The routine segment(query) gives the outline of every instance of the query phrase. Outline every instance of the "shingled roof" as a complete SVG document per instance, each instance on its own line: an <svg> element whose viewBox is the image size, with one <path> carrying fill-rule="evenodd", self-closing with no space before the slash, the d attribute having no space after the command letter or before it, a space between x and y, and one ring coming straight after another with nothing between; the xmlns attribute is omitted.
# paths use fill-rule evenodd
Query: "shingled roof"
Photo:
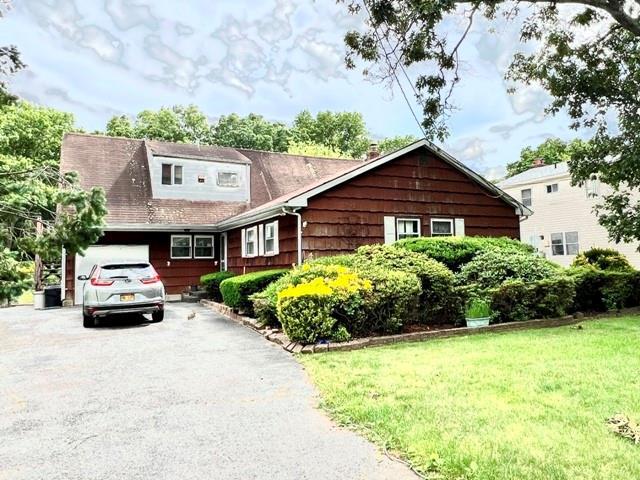
<svg viewBox="0 0 640 480"><path fill-rule="evenodd" d="M268 202L352 167L357 161L352 160L321 158L223 147L191 145L73 133L65 135L62 147L61 172L78 171L82 188L102 187L106 192L108 213L106 220L108 227L125 226L155 226L159 227L210 226ZM251 202L221 202L160 199L153 198L147 158L149 154L161 156L251 164Z"/></svg>

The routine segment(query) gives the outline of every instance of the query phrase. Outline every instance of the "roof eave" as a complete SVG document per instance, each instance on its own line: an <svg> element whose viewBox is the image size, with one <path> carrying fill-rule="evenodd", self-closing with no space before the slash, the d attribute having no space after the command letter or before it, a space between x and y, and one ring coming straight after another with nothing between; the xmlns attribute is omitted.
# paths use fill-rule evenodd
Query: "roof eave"
<svg viewBox="0 0 640 480"><path fill-rule="evenodd" d="M166 232L184 232L188 231L209 232L219 232L220 228L216 225L208 224L204 225L158 224L142 224L138 223L126 224L109 224L104 227L103 231L125 232L129 231Z"/></svg>

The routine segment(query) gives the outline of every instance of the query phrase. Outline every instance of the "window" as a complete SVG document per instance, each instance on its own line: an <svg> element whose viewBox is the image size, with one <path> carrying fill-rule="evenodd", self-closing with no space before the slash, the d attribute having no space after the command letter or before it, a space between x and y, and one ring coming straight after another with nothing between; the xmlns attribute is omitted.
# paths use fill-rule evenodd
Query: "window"
<svg viewBox="0 0 640 480"><path fill-rule="evenodd" d="M181 185L183 182L183 166L177 165L162 163L162 176L161 183L164 185L173 185L171 184Z"/></svg>
<svg viewBox="0 0 640 480"><path fill-rule="evenodd" d="M242 231L242 257L253 257L257 255L257 251L258 235L257 236L258 228L253 226L252 228L244 229Z"/></svg>
<svg viewBox="0 0 640 480"><path fill-rule="evenodd" d="M400 240L406 238L420 237L420 219L410 219L398 218L396 228L397 239Z"/></svg>
<svg viewBox="0 0 640 480"><path fill-rule="evenodd" d="M264 225L264 255L274 255L278 253L278 222L276 221Z"/></svg>
<svg viewBox="0 0 640 480"><path fill-rule="evenodd" d="M453 219L431 219L431 236L453 236Z"/></svg>
<svg viewBox="0 0 640 480"><path fill-rule="evenodd" d="M558 185L556 182L555 184L551 184L546 186L546 189L547 193L554 193L558 191Z"/></svg>
<svg viewBox="0 0 640 480"><path fill-rule="evenodd" d="M234 172L217 172L217 185L221 187L239 187L239 181L238 174Z"/></svg>
<svg viewBox="0 0 640 480"><path fill-rule="evenodd" d="M578 232L574 231L575 232L551 233L552 255L575 255L579 253L579 247Z"/></svg>
<svg viewBox="0 0 640 480"><path fill-rule="evenodd" d="M203 259L207 259L214 258L214 237L211 235L194 235L194 258Z"/></svg>
<svg viewBox="0 0 640 480"><path fill-rule="evenodd" d="M191 258L191 235L171 235L171 259Z"/></svg>
<svg viewBox="0 0 640 480"><path fill-rule="evenodd" d="M565 236L566 254L569 255L575 255L579 253L578 232L565 232Z"/></svg>
<svg viewBox="0 0 640 480"><path fill-rule="evenodd" d="M564 255L564 251L563 234L561 233L551 233L551 239L552 255Z"/></svg>
<svg viewBox="0 0 640 480"><path fill-rule="evenodd" d="M523 205L528 207L532 205L532 193L531 189L523 189L525 190L521 190L521 201Z"/></svg>
<svg viewBox="0 0 640 480"><path fill-rule="evenodd" d="M585 183L586 193L586 194L588 198L597 197L599 192L599 180L597 179L590 179Z"/></svg>

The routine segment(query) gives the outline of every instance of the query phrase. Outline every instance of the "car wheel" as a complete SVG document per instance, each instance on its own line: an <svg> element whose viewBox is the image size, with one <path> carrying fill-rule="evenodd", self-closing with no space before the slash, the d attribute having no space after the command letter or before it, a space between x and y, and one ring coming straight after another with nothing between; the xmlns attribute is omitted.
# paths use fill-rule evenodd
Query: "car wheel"
<svg viewBox="0 0 640 480"><path fill-rule="evenodd" d="M158 310L160 311L156 311L152 312L152 318L153 322L159 322L163 321L164 317L164 310Z"/></svg>
<svg viewBox="0 0 640 480"><path fill-rule="evenodd" d="M91 328L95 327L96 323L94 318L92 316L88 315L86 315L83 311L83 327L86 328Z"/></svg>

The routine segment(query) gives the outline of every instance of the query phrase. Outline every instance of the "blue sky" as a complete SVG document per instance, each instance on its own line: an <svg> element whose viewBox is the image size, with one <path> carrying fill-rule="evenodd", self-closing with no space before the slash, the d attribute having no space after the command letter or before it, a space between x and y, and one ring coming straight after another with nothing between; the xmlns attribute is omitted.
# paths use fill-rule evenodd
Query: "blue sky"
<svg viewBox="0 0 640 480"><path fill-rule="evenodd" d="M364 115L372 135L377 138L399 134L419 134L419 130L400 92L366 80L359 70L346 71L343 60L346 51L342 41L345 31L362 26L362 19L348 14L344 5L331 0L236 0L228 1L192 0L188 2L135 0L14 0L12 9L0 23L0 44L17 44L29 68L12 78L11 89L26 99L75 113L78 125L88 130L102 129L113 114L131 114L168 105L194 103L212 118L235 112L240 114L259 113L270 119L288 122L301 110L359 111ZM578 134L568 129L566 116L546 117L543 111L548 100L543 90L521 86L510 96L502 76L518 42L518 24L498 23L490 34L488 22L477 21L463 47L463 79L452 98L458 109L450 119L451 135L443 146L471 167L491 177L498 175L506 163L518 158L521 147L538 144L550 135L570 140ZM442 27L452 38L463 29L463 16L451 18ZM421 66L408 72L415 76Z"/></svg>

